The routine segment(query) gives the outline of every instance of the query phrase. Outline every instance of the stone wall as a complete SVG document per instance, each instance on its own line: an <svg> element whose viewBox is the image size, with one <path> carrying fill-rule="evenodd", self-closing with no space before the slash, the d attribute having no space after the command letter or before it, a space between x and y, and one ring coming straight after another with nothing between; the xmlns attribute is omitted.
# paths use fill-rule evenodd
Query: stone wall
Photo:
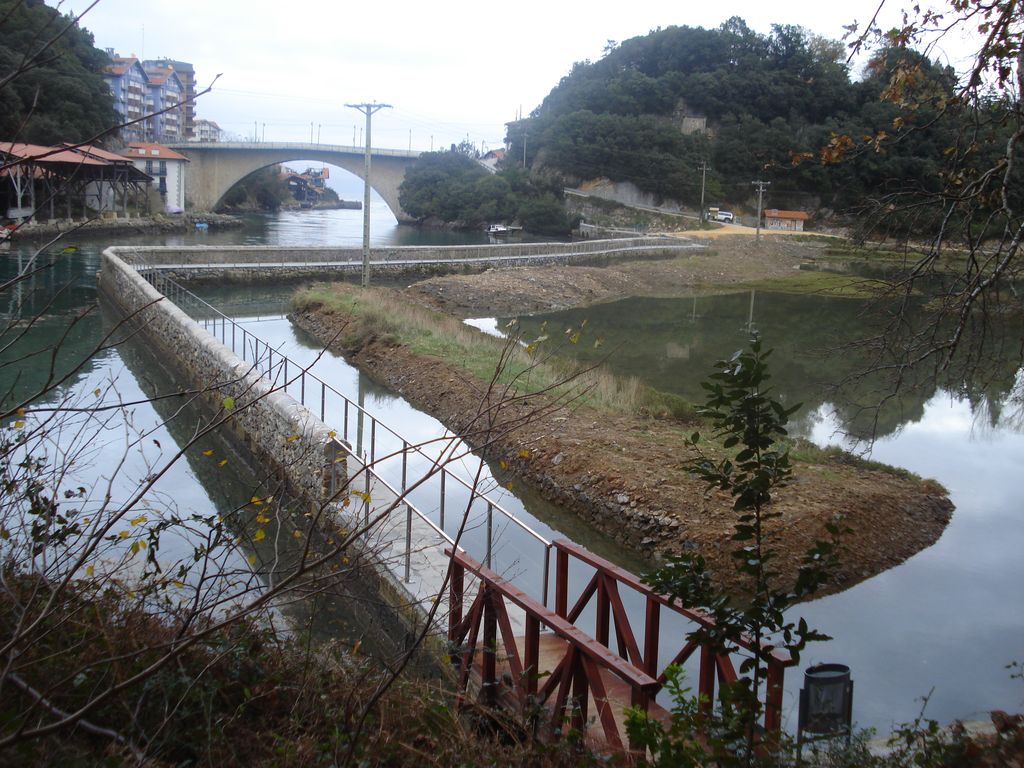
<svg viewBox="0 0 1024 768"><path fill-rule="evenodd" d="M251 368L145 280L134 267L119 256L117 247L103 252L99 283L100 292L139 333L152 352L166 362L185 384L196 389L214 411L226 417L224 424L230 435L264 469L272 471L294 495L316 509L328 500L331 490L362 470L362 464L320 419ZM376 581L369 585L383 603L392 609L397 628L389 630L405 647L416 639L444 581L448 562L443 541L428 523L407 511L406 505L399 505L393 514L382 520L356 544L356 551L375 565ZM329 511L338 524L351 528L362 524L359 504L346 505L345 493L339 503L331 504ZM389 507L388 494L374 488L374 510ZM402 577L403 556L409 556L408 579ZM234 399L230 409L224 408L225 397ZM412 538L406 554L405 536Z"/></svg>
<svg viewBox="0 0 1024 768"><path fill-rule="evenodd" d="M623 253L637 254L652 251L678 251L692 248L693 244L677 238L655 237L640 237L565 243L515 243L486 245L377 247L371 249L371 262L429 261L449 262L473 259L518 259L549 256L571 259L588 255ZM254 246L238 246L206 246L118 247L112 250L122 260L136 266L202 265L231 264L235 265L352 263L362 263L362 248Z"/></svg>
<svg viewBox="0 0 1024 768"><path fill-rule="evenodd" d="M330 428L292 398L272 385L212 336L203 330L185 313L162 295L109 248L103 254L98 286L104 297L114 303L130 324L140 328L154 353L174 362L174 369L188 385L202 392L202 397L213 409L228 417L226 424L261 463L273 470L295 494L312 504L319 504L324 496L325 468L331 465L338 446ZM226 397L234 400L231 410L223 408ZM345 472L343 464L337 470Z"/></svg>

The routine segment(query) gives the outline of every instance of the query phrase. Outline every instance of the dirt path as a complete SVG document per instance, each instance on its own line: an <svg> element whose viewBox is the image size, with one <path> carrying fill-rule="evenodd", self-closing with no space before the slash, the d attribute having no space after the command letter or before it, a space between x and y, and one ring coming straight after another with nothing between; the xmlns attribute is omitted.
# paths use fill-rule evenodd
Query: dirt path
<svg viewBox="0 0 1024 768"><path fill-rule="evenodd" d="M693 455L683 442L694 426L672 420L614 416L582 409L529 419L524 406L506 409L492 433L469 438L470 443L489 442L489 455L508 470L503 481L517 477L610 536L649 556L701 552L724 585L740 590L731 566L732 534L735 517L724 494L709 494L685 466ZM891 567L937 540L949 519L951 505L939 487L836 459L823 464L798 466L795 481L778 495L774 508L783 515L768 528L783 571L792 576L804 551L823 534L824 524L839 512L852 532L845 537L841 571L832 589L840 589ZM405 296L461 315L514 313L603 301L625 295L668 295L700 285L718 285L786 273L821 250L819 245L777 240L756 248L747 237L723 249L667 261L633 262L607 268L558 267L493 270L480 275L433 278L406 289ZM358 348L337 348L355 364L458 433L466 434L485 401L482 383L468 378L463 369L365 334L355 334L363 340ZM321 340L333 338L348 318L316 310L295 316L296 322ZM526 420L512 432L507 428Z"/></svg>

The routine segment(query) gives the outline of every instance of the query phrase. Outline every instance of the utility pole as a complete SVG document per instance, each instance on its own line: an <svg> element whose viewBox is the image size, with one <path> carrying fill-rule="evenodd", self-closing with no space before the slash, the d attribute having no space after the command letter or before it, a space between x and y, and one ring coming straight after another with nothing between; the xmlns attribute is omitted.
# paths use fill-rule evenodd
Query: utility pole
<svg viewBox="0 0 1024 768"><path fill-rule="evenodd" d="M699 219L702 223L706 220L705 197L705 191L706 173L708 169L706 160L702 160L701 164L698 168L702 173L700 208L700 214Z"/></svg>
<svg viewBox="0 0 1024 768"><path fill-rule="evenodd" d="M757 225L755 242L759 243L760 236L763 195L765 188L770 185L771 182L761 181L760 180L751 182L753 186L756 186L758 190L758 198Z"/></svg>
<svg viewBox="0 0 1024 768"><path fill-rule="evenodd" d="M370 217L371 165L371 119L373 114L383 108L392 108L387 104L379 104L375 103L346 104L346 107L357 109L365 115L366 121L366 138L364 156L364 189L363 212L363 245L362 288L368 288L370 280L369 254Z"/></svg>

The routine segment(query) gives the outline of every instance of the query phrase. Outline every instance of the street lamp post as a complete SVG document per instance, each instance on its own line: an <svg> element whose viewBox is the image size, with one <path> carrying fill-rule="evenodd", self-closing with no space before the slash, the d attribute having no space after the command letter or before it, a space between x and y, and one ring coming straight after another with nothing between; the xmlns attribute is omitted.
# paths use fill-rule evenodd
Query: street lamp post
<svg viewBox="0 0 1024 768"><path fill-rule="evenodd" d="M364 153L364 189L363 212L363 258L361 284L363 288L369 287L370 277L369 257L370 215L371 167L371 134L372 114L384 108L392 108L387 104L379 104L375 103L346 104L347 107L359 110L366 116L366 139Z"/></svg>

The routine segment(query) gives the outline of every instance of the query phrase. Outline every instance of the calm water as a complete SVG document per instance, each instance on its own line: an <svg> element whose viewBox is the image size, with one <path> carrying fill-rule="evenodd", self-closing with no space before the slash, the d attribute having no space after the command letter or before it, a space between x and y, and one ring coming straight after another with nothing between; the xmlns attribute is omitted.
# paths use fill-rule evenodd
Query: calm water
<svg viewBox="0 0 1024 768"><path fill-rule="evenodd" d="M882 437L874 446L873 457L937 479L949 488L958 510L940 542L901 565L842 593L801 607L799 613L837 639L809 650L804 662L839 661L851 665L856 683L855 717L861 724L882 727L915 717L921 704L915 699L935 688L927 714L941 720L980 717L990 708L1020 709L1024 704L1024 683L1010 680L1004 664L1024 658L1024 610L1019 592L1024 580L1024 506L1011 480L1024 461L1019 377L1013 373L968 399L948 393L964 391L957 384L908 398L881 414ZM643 377L661 388L699 399L696 383L711 370L711 363L742 346L752 321L776 349L774 372L779 391L789 402L805 402L798 428L817 442L835 441L842 417L856 434L866 428L846 406L837 408L825 385L852 362L846 358L816 354L857 329L858 308L849 302L755 294L673 301L638 300L549 318L553 324L588 319L586 338L603 338L611 367ZM203 243L356 245L362 236L360 211L287 212L276 217L251 217L244 229L212 233L133 238L133 242L177 244ZM51 339L75 310L93 302L98 253L107 243L78 239L76 254L45 256L55 267L5 298L10 313L20 300L26 312L47 311L46 327L39 332ZM179 505L201 512L220 509L253 488L254 479L215 472L197 457L189 457L168 485ZM256 328L299 355L313 352L312 342L280 316L283 291L239 288L210 295L231 314L251 318ZM128 397L169 386L143 351L109 350L66 388L89 393L100 382L114 381ZM420 434L437 428L435 422L332 357L323 359L331 380L341 382L387 422ZM508 504L520 503L545 535L565 535L635 568L639 564L580 525L534 499L508 496ZM427 234L398 226L378 201L372 211L374 244L482 241L484 235ZM74 352L85 350L103 332L104 320L97 316L79 328ZM134 409L137 424L163 425L165 416L147 402ZM8 276L28 249L2 255ZM786 703L793 708L800 675L790 675ZM161 443L182 439L168 426ZM64 285L55 306L46 303Z"/></svg>
<svg viewBox="0 0 1024 768"><path fill-rule="evenodd" d="M911 720L920 710L919 698L933 691L926 714L937 719L982 718L992 707L1019 711L1024 704L1024 681L1012 680L1005 666L1024 657L1024 508L1017 479L1024 462L1024 373L1012 365L995 365L975 381L950 374L943 382L891 401L877 416L878 440L872 445L870 457L941 481L956 506L952 521L938 542L900 565L843 592L799 607L794 613L836 639L810 647L803 661L850 664L856 685L855 716L861 724L881 727ZM864 447L844 435L863 437L876 425L874 415L858 409L854 402L870 402L883 383L869 376L840 400L831 385L859 369L857 356L837 349L867 330L866 304L855 300L745 292L730 295L673 300L631 299L600 306L520 319L526 338L545 330L556 338L562 327L578 327L586 319L584 338L573 350L587 363L607 358L607 365L620 374L634 375L660 389L703 402L700 381L713 371L714 362L745 346L751 328L756 328L774 351L771 367L776 395L786 403L804 403L791 431L820 443ZM1019 326L1006 328L1007 338L1018 340L1024 336ZM605 342L599 350L586 342L600 338Z"/></svg>

